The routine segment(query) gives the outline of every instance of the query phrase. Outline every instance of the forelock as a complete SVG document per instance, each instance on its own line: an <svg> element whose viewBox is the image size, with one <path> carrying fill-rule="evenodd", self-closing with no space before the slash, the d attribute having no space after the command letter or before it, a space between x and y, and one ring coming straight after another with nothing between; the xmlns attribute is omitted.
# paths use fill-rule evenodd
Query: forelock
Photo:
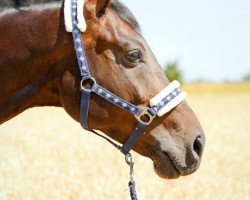
<svg viewBox="0 0 250 200"><path fill-rule="evenodd" d="M140 29L139 23L138 22L132 13L124 4L117 0L117 1L112 2L109 6L122 20L126 22L131 26L139 33L141 32Z"/></svg>

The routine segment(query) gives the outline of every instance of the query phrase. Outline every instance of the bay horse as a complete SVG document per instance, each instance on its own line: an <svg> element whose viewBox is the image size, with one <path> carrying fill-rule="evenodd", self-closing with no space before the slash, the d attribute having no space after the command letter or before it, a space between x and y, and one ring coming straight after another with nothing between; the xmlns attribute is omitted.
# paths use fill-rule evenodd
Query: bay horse
<svg viewBox="0 0 250 200"><path fill-rule="evenodd" d="M0 124L4 123L27 109L38 106L52 106L63 107L70 116L78 122L80 121L81 92L79 88L81 78L73 43L72 35L65 31L63 7L65 3L61 0L1 0L0 5L0 89L1 93L0 102ZM81 34L83 40L90 71L96 82L123 99L138 106L148 106L151 99L170 83L167 79L152 52L143 37L138 23L127 7L117 0L85 0L83 12L86 24L86 31ZM187 103L184 101L165 115L156 118L145 130L133 148L137 153L152 159L155 171L162 178L170 179L191 174L199 168L205 141L205 137L201 126L197 118ZM90 128L99 130L120 143L125 143L137 122L135 117L93 93L90 98L88 122Z"/></svg>

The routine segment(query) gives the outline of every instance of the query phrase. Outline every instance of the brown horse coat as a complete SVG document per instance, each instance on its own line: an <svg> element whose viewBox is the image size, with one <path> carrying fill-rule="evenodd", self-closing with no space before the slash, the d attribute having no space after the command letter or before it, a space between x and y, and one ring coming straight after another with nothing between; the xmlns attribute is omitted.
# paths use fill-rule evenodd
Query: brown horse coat
<svg viewBox="0 0 250 200"><path fill-rule="evenodd" d="M72 36L64 30L63 4L60 0L47 4L48 0L5 0L0 2L0 89L1 93L0 102L0 124L12 118L27 109L36 106L62 106L75 120L79 122L80 94L79 88L80 80L80 75L73 46ZM84 8L84 15L87 25L87 29L83 36L86 52L91 73L98 83L117 95L136 105L147 106L150 99L158 93L167 85L168 81L147 44L139 31L138 23L128 9L118 1L110 0L86 0ZM185 101L163 117L158 117L146 130L135 145L134 150L143 155L151 158L154 164L156 172L163 178L174 178L194 172L199 166L205 140L203 132L198 120ZM136 123L136 119L129 114L105 101L97 96L91 95L89 122L91 128L99 129L112 138L122 143L127 140ZM127 54L133 50L140 52L140 57L131 60Z"/></svg>

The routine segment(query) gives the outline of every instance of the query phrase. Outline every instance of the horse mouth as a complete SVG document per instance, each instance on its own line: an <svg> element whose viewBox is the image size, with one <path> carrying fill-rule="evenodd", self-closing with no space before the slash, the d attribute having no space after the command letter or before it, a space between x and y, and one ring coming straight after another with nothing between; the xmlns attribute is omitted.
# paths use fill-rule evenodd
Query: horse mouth
<svg viewBox="0 0 250 200"><path fill-rule="evenodd" d="M195 169L199 166L195 165L188 167L181 167L180 163L177 162L176 159L172 158L166 151L161 151L157 153L157 156L151 158L153 161L154 169L157 175L162 178L167 179L175 179L181 176L184 176L192 173L197 170Z"/></svg>

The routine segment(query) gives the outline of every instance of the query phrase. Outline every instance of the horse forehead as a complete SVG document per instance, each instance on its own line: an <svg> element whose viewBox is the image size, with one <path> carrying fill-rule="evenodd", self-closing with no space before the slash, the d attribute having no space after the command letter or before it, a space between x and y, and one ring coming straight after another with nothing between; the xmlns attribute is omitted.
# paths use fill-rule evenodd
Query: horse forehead
<svg viewBox="0 0 250 200"><path fill-rule="evenodd" d="M139 34L138 34L134 28L130 26L127 22L123 21L118 15L111 10L109 12L108 11L97 28L99 31L99 37L104 40L108 42L113 43L120 45L126 46L127 43L127 45L132 41L136 42L141 43Z"/></svg>

